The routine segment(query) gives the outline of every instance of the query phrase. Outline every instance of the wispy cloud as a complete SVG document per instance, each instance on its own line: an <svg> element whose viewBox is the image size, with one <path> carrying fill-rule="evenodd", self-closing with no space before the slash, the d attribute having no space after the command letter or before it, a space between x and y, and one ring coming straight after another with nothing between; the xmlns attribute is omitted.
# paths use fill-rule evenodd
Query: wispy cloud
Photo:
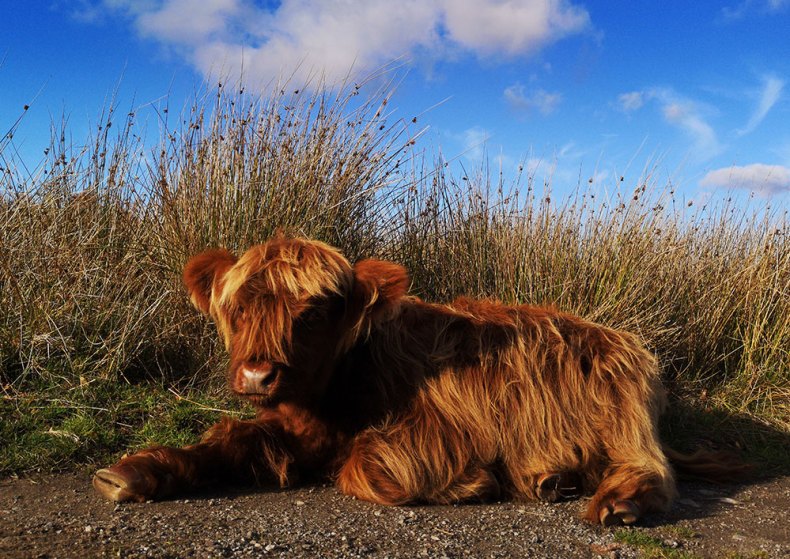
<svg viewBox="0 0 790 559"><path fill-rule="evenodd" d="M778 165L768 165L759 163L743 166L733 166L714 170L708 173L699 183L703 186L722 188L736 188L749 190L764 196L769 196L784 192L790 192L790 168Z"/></svg>
<svg viewBox="0 0 790 559"><path fill-rule="evenodd" d="M723 148L713 127L707 122L702 107L694 101L677 93L673 89L664 87L656 87L640 91L627 92L619 95L617 101L617 105L622 111L631 112L640 109L650 101L657 102L664 120L671 125L683 131L691 139L694 158L706 161L722 152Z"/></svg>
<svg viewBox="0 0 790 559"><path fill-rule="evenodd" d="M739 4L732 6L726 6L722 8L721 15L725 21L730 21L740 19L751 13L764 14L771 14L776 13L790 7L790 0L742 0Z"/></svg>
<svg viewBox="0 0 790 559"><path fill-rule="evenodd" d="M738 135L744 135L749 133L756 129L779 99L785 84L784 81L773 75L769 75L764 78L762 88L757 105L752 115L744 128L737 131Z"/></svg>
<svg viewBox="0 0 790 559"><path fill-rule="evenodd" d="M352 67L361 72L374 70L394 59L419 53L432 56L458 51L489 57L512 57L528 55L559 39L588 29L591 24L587 11L568 0L526 0L503 2L499 0L338 0L285 0L275 3L261 3L250 0L97 0L93 3L82 0L85 13L100 6L106 10L123 13L130 18L138 33L174 49L205 75L221 72L236 78L243 71L248 80L266 82L296 71L296 78L302 80L317 73L332 81L344 77Z"/></svg>
<svg viewBox="0 0 790 559"><path fill-rule="evenodd" d="M517 165L517 159L505 151L505 147L500 143L495 141L495 134L482 126L476 125L459 132L445 131L446 146L451 146L449 161L460 161L460 169L470 179L474 176L479 177L484 165L492 164L491 169L500 169L507 172L515 172Z"/></svg>
<svg viewBox="0 0 790 559"><path fill-rule="evenodd" d="M548 92L542 89L537 89L529 92L522 84L514 84L505 89L503 95L507 103L514 109L532 112L537 111L545 115L552 113L557 107L562 99L561 93L555 92Z"/></svg>
<svg viewBox="0 0 790 559"><path fill-rule="evenodd" d="M645 101L645 93L641 91L634 91L632 92L624 93L618 96L618 104L621 109L626 112L629 112L637 110L643 106Z"/></svg>
<svg viewBox="0 0 790 559"><path fill-rule="evenodd" d="M721 147L714 129L705 120L692 104L674 101L665 104L662 110L665 118L668 122L681 128L692 139L696 155L703 158L712 157L721 152Z"/></svg>
<svg viewBox="0 0 790 559"><path fill-rule="evenodd" d="M53 9L63 9L74 19L80 22L92 24L100 22L106 13L104 7L90 0L71 0L70 2L58 0L52 3Z"/></svg>
<svg viewBox="0 0 790 559"><path fill-rule="evenodd" d="M666 122L684 132L692 142L693 157L703 160L709 159L719 154L723 149L714 128L707 121L699 104L669 88L651 88L644 91L624 94L619 97L619 105L624 108L630 103L631 110L635 110L643 105L648 101L655 100L659 105L661 113Z"/></svg>

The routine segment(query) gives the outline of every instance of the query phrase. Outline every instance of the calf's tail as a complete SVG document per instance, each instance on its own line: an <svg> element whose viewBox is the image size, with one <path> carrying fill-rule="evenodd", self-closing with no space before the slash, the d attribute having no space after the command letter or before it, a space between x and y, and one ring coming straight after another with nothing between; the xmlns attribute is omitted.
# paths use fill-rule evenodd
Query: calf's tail
<svg viewBox="0 0 790 559"><path fill-rule="evenodd" d="M741 480L752 470L752 466L742 461L732 453L725 451L712 451L700 449L689 455L678 452L667 445L663 445L663 451L678 474L682 477L722 483L732 482Z"/></svg>

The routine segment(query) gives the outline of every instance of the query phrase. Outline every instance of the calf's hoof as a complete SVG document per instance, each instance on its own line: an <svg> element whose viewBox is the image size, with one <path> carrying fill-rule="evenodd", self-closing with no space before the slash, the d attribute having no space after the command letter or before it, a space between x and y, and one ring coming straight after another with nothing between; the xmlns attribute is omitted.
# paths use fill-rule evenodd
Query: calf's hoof
<svg viewBox="0 0 790 559"><path fill-rule="evenodd" d="M628 500L618 500L607 505L600 510L599 517L600 523L606 527L622 525L629 525L634 523L639 519L640 515L639 507L634 501Z"/></svg>
<svg viewBox="0 0 790 559"><path fill-rule="evenodd" d="M111 469L100 469L95 474L93 478L93 488L110 501L124 502L127 501L142 502L146 500L146 496L134 489L134 482Z"/></svg>
<svg viewBox="0 0 790 559"><path fill-rule="evenodd" d="M97 470L93 478L93 488L110 501L125 502L142 502L167 492L162 490L171 484L169 478L173 477L166 473L161 479L142 464L134 464L123 460L117 464L109 468Z"/></svg>

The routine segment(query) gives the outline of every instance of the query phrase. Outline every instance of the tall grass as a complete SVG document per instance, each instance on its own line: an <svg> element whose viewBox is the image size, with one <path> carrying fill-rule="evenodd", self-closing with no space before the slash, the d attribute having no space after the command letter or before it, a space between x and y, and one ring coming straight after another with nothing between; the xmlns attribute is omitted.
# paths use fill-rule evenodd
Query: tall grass
<svg viewBox="0 0 790 559"><path fill-rule="evenodd" d="M180 271L188 256L209 246L224 246L239 251L270 236L277 227L328 240L354 257L375 251L383 195L378 191L394 187L410 140L402 123L388 123L388 94L383 89L366 101L357 101L359 87L352 86L335 95L325 91L309 96L297 90L261 99L219 85L213 95L203 95L181 114L173 117L168 106L160 107L161 126L158 146L151 151L135 132L136 116L111 110L101 116L93 137L82 147L65 144L66 130L56 130L45 161L32 172L5 158L0 211L0 345L3 380L12 387L29 378L59 379L67 384L83 378L138 378L142 375L192 377L213 354L213 337L188 305L180 283Z"/></svg>
<svg viewBox="0 0 790 559"><path fill-rule="evenodd" d="M431 297L447 300L461 294L495 297L510 303L527 302L548 305L609 325L637 332L660 357L667 379L676 387L704 400L714 396L729 409L752 412L790 426L790 227L786 210L751 211L728 200L713 206L696 207L679 199L670 187L659 188L649 175L641 178L634 189L625 190L619 183L609 195L592 185L555 204L547 184L536 189L534 175L508 184L484 170L476 176L464 176L460 182L440 174L413 192L401 211L405 224L397 241L392 244L393 258L409 264L417 290Z"/></svg>
<svg viewBox="0 0 790 559"><path fill-rule="evenodd" d="M448 300L460 294L498 298L509 303L549 304L599 322L636 331L660 357L668 380L681 391L789 429L790 321L790 229L786 212L753 211L733 203L705 207L689 206L648 175L631 185L618 181L608 194L599 185L577 187L574 195L558 201L526 171L511 181L483 166L470 176L455 176L442 161L429 165L412 154L416 133L389 112L386 86L362 100L359 85L307 94L294 88L258 98L221 84L176 115L168 106L159 107L159 141L152 150L135 131L140 126L134 113L105 112L84 147L68 143L65 127L56 130L44 161L32 171L13 159L8 138L0 146L0 369L6 398L45 387L67 390L99 381L154 379L189 383L216 377L224 358L213 331L189 305L180 283L180 270L189 255L213 245L238 251L269 236L279 228L329 241L351 257L376 256L397 260L409 267L415 292L429 299Z"/></svg>

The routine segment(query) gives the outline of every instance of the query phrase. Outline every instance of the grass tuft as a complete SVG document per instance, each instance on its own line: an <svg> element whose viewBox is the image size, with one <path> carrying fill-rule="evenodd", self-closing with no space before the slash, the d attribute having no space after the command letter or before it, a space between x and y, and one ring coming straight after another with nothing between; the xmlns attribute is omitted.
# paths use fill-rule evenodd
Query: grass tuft
<svg viewBox="0 0 790 559"><path fill-rule="evenodd" d="M640 557L644 559L698 559L700 556L688 551L672 547L659 538L637 529L629 528L621 528L616 531L614 535L615 541L628 545L635 548L640 551Z"/></svg>
<svg viewBox="0 0 790 559"><path fill-rule="evenodd" d="M96 381L78 391L65 394L50 386L43 386L0 399L0 414L3 418L0 428L0 476L22 472L67 470L78 464L100 465L115 462L121 454L156 444L182 446L195 443L203 432L223 415L240 414L238 407L220 395L203 390L185 397L167 390L161 383L149 382L137 386L111 381Z"/></svg>

